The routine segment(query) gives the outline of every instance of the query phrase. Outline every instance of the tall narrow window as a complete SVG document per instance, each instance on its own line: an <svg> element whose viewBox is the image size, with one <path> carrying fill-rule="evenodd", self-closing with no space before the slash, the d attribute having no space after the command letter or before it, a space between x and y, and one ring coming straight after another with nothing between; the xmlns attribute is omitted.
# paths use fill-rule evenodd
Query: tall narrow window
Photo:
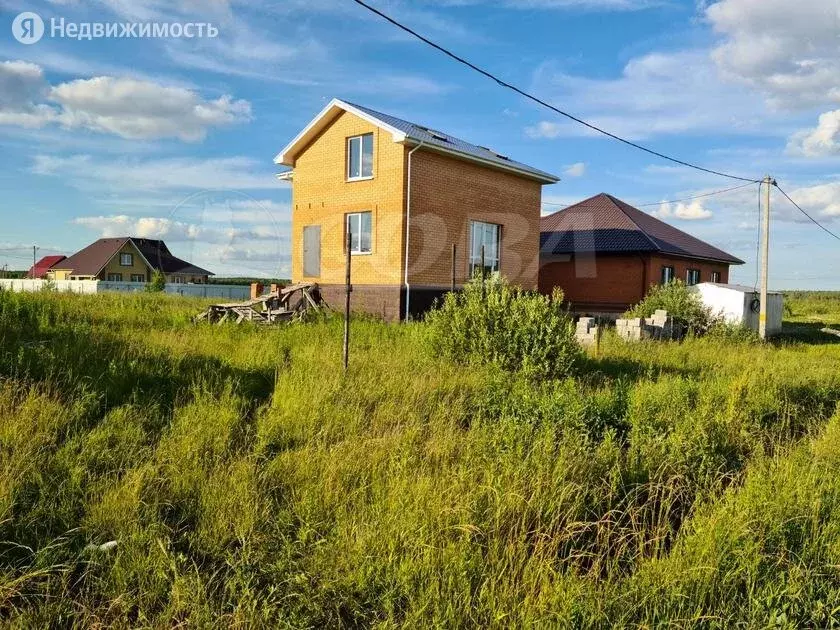
<svg viewBox="0 0 840 630"><path fill-rule="evenodd" d="M348 138L347 143L347 179L352 180L365 179L373 177L373 133Z"/></svg>
<svg viewBox="0 0 840 630"><path fill-rule="evenodd" d="M362 254L371 253L372 249L372 212L361 212L359 213L352 213L347 215L346 229L351 235L351 253L356 254Z"/></svg>
<svg viewBox="0 0 840 630"><path fill-rule="evenodd" d="M715 271L711 272L711 282L715 283L719 283L721 279L721 275L719 271Z"/></svg>
<svg viewBox="0 0 840 630"><path fill-rule="evenodd" d="M700 283L700 271L696 269L687 269L686 276L686 283L689 287Z"/></svg>
<svg viewBox="0 0 840 630"><path fill-rule="evenodd" d="M661 273L661 284L666 285L674 280L674 266L663 266Z"/></svg>
<svg viewBox="0 0 840 630"><path fill-rule="evenodd" d="M501 226L496 224L474 221L471 223L470 238L470 258L469 265L470 277L474 277L477 273L481 274L482 245L484 249L484 273L489 275L500 270L500 252Z"/></svg>

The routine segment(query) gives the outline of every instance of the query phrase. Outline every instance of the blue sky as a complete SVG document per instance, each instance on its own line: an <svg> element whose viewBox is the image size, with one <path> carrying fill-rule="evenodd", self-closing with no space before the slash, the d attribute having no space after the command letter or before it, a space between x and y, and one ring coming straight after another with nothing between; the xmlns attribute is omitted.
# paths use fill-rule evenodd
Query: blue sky
<svg viewBox="0 0 840 630"><path fill-rule="evenodd" d="M71 253L100 236L131 234L164 238L175 252L220 274L289 275L289 188L274 179L273 157L333 97L343 98L442 130L561 176L561 183L544 188L545 212L605 191L643 208L749 262L733 271L733 280L753 284L759 197L754 186L687 204L658 204L738 184L677 166L590 133L475 74L394 29L349 0L97 0L0 0L0 267L26 268L34 243L41 253ZM835 0L726 0L717 2L660 0L369 0L377 7L505 78L579 116L653 148L716 169L758 178L769 172L807 211L840 232L840 10ZM773 193L772 287L840 289L838 242L808 223L777 193ZM36 11L50 27L51 17L72 22L212 22L220 31L216 38L74 40L48 37L28 46L12 37L12 21L22 11Z"/></svg>

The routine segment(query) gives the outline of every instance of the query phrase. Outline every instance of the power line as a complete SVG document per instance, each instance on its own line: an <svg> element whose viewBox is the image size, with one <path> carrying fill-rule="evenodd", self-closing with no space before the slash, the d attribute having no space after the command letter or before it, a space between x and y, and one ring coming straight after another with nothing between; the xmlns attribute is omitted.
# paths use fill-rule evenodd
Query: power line
<svg viewBox="0 0 840 630"><path fill-rule="evenodd" d="M490 79L501 86L511 90L528 99L590 129L630 146L674 163L700 171L732 179L753 183L757 183L762 180L746 178L710 169L666 155L616 135L558 108L485 70L436 43L372 6L361 0L353 0L354 2L387 21L393 25L462 64Z"/></svg>
<svg viewBox="0 0 840 630"><path fill-rule="evenodd" d="M636 208L656 206L663 204L679 203L712 196L729 192L747 187L759 182L748 181L748 183L729 188L724 189L675 200L666 200L641 204L636 204ZM554 202L542 202L543 205L547 205L568 207L575 204L565 204Z"/></svg>
<svg viewBox="0 0 840 630"><path fill-rule="evenodd" d="M812 222L824 231L836 239L840 241L840 236L839 236L824 226L809 214L802 208L782 189L776 183L775 186L788 200L793 205Z"/></svg>

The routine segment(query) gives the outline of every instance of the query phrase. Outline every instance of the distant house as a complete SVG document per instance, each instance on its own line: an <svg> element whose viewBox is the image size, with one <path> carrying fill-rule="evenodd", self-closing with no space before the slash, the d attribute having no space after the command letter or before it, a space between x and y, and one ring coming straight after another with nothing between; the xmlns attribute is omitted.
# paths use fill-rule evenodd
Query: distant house
<svg viewBox="0 0 840 630"><path fill-rule="evenodd" d="M575 311L606 312L620 312L643 299L650 285L680 279L690 285L706 282L728 283L730 265L741 265L743 261L660 220L610 195L602 193L541 219L540 236L541 241L539 287L541 292L549 294L555 286L563 289L567 300Z"/></svg>
<svg viewBox="0 0 840 630"><path fill-rule="evenodd" d="M357 105L334 99L276 156L275 163L292 167L279 177L292 182L292 281L318 282L327 302L340 303L344 294L346 235L351 232L353 307L394 320L421 312L454 284L461 286L481 268L483 245L485 269L527 289L536 289L539 263L539 227L542 185L558 182L559 178L493 151L439 131Z"/></svg>
<svg viewBox="0 0 840 630"><path fill-rule="evenodd" d="M150 281L155 271L160 271L165 275L167 283L178 284L205 284L213 273L174 256L162 240L127 237L100 239L69 257L51 266L48 277L54 280L99 280L115 282L127 282L144 283Z"/></svg>
<svg viewBox="0 0 840 630"><path fill-rule="evenodd" d="M60 255L52 255L43 257L32 266L25 277L33 279L43 279L47 278L51 268L66 259L66 256Z"/></svg>

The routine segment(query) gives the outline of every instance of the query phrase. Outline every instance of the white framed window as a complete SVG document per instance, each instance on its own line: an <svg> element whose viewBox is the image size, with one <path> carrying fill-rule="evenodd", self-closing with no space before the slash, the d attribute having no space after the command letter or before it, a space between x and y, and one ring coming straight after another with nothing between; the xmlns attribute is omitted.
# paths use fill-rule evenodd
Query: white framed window
<svg viewBox="0 0 840 630"><path fill-rule="evenodd" d="M673 281L675 277L675 272L673 266L663 266L661 273L661 284L665 285Z"/></svg>
<svg viewBox="0 0 840 630"><path fill-rule="evenodd" d="M361 135L347 138L347 181L366 179L373 178L373 133Z"/></svg>
<svg viewBox="0 0 840 630"><path fill-rule="evenodd" d="M143 283L147 280L145 280L145 275L143 274L131 274L131 282L142 283Z"/></svg>
<svg viewBox="0 0 840 630"><path fill-rule="evenodd" d="M129 267L133 266L133 253L120 253L120 265L123 266Z"/></svg>
<svg viewBox="0 0 840 630"><path fill-rule="evenodd" d="M107 281L112 282L122 282L122 274L120 273L108 273L107 276Z"/></svg>
<svg viewBox="0 0 840 630"><path fill-rule="evenodd" d="M715 283L719 283L721 280L721 276L720 272L716 271L712 271L714 272L711 272L711 282Z"/></svg>
<svg viewBox="0 0 840 630"><path fill-rule="evenodd" d="M689 287L700 283L700 271L696 269L687 269L686 274L686 283Z"/></svg>
<svg viewBox="0 0 840 630"><path fill-rule="evenodd" d="M173 279L175 284L184 284L184 278L181 276L174 276L174 278Z"/></svg>
<svg viewBox="0 0 840 630"><path fill-rule="evenodd" d="M372 212L359 212L347 214L346 229L351 235L351 254L368 254L372 252Z"/></svg>
<svg viewBox="0 0 840 630"><path fill-rule="evenodd" d="M481 272L482 245L484 249L484 274L498 273L500 266L501 225L477 221L472 221L470 227L470 255L469 266L470 278Z"/></svg>

